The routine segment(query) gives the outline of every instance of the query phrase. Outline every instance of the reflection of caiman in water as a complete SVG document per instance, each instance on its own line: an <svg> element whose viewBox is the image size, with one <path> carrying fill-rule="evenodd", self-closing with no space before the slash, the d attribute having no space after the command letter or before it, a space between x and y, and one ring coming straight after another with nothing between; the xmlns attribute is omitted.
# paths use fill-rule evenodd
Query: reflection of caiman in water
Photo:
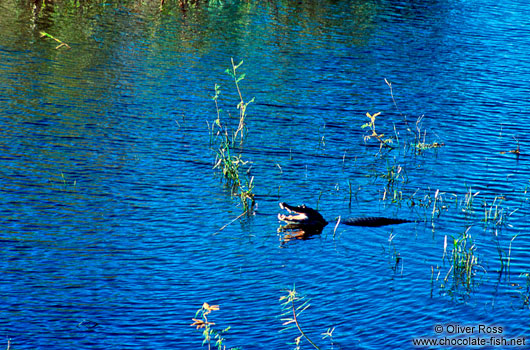
<svg viewBox="0 0 530 350"><path fill-rule="evenodd" d="M280 208L288 211L290 215L278 214L278 219L287 223L287 224L280 227L279 231L290 231L290 238L306 238L314 234L319 234L328 223L318 211L304 205L298 206L292 206L282 202L279 204ZM347 225L354 226L376 227L395 224L405 223L414 221L409 220L381 217L353 217L341 222Z"/></svg>

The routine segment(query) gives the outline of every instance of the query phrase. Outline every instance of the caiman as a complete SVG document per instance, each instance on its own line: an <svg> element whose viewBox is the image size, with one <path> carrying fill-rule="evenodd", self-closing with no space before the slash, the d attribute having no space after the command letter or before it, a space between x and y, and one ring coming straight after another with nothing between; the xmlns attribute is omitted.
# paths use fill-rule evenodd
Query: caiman
<svg viewBox="0 0 530 350"><path fill-rule="evenodd" d="M291 206L284 202L279 203L280 208L288 211L290 215L278 214L278 219L288 224L281 227L282 230L300 230L303 232L311 234L320 233L322 230L328 223L320 213L316 210L303 205L297 206ZM382 217L353 217L340 222L347 225L354 226L375 227L412 222L414 222L410 220Z"/></svg>

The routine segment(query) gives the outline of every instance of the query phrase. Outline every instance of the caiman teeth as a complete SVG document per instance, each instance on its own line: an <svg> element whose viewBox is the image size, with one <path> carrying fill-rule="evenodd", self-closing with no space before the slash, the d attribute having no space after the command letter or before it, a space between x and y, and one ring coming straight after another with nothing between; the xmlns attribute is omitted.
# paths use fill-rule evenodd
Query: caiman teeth
<svg viewBox="0 0 530 350"><path fill-rule="evenodd" d="M286 210L290 213L292 212L290 209L284 206L285 203L281 202L280 201L279 205L281 209Z"/></svg>

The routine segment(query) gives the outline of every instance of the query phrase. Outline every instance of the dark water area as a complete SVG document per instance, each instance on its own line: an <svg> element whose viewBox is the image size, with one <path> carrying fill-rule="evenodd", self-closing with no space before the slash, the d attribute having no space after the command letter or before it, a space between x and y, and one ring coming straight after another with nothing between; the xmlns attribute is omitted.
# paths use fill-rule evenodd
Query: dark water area
<svg viewBox="0 0 530 350"><path fill-rule="evenodd" d="M0 336L13 349L201 349L202 333L189 325L204 301L221 308L209 315L219 329L232 326L224 336L226 346L247 349L291 349L297 330L283 331L279 298L294 286L312 302L300 318L301 327L324 349L412 349L414 338L492 337L500 334L477 333L478 325L502 326L505 339L526 337L529 332L530 262L529 139L530 23L525 4L517 1L410 1L206 2L182 7L170 0L161 9L158 2L58 2L46 5L20 0L1 1L0 5ZM239 150L253 179L258 207L255 214L219 229L242 213L240 199L233 198L214 166L216 141L208 131L215 119L214 84L220 84L221 121L233 128L238 126L237 91L225 70L233 57L246 77L239 83L245 100L256 99L248 107L246 140ZM278 230L279 201L316 207L331 224L311 239L283 242ZM466 249L478 257L468 286L459 282L451 269L452 241L468 234ZM336 218L369 215L409 218L413 223L375 228L335 226ZM364 141L366 113L378 113L376 131L394 139L394 151L380 151L376 139ZM426 144L444 145L417 153L408 144L418 133ZM435 325L476 326L474 333L435 331ZM70 45L70 50L39 36L42 30ZM333 344L321 334L334 327ZM301 348L312 348L304 339Z"/></svg>

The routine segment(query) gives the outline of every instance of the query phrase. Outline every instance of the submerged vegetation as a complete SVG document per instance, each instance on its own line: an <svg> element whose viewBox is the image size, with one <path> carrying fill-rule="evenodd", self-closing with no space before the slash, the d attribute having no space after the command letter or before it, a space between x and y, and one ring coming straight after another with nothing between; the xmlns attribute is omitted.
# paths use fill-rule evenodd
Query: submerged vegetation
<svg viewBox="0 0 530 350"><path fill-rule="evenodd" d="M420 155L427 150L443 147L445 143L437 141L427 142L427 131L422 128L422 124L424 116L418 116L413 126L410 125L408 117L402 113L398 106L394 97L392 85L386 78L384 82L388 85L393 103L401 119L401 124L405 126L405 134L410 136L401 141L399 135L401 130L399 130L394 123L391 137L385 136L391 132L379 133L376 129L375 124L378 117L382 116L382 112L378 112L373 114L366 112L366 116L370 120L361 126L362 129L368 129L370 133L364 136L365 144L374 138L379 144L379 155L384 148L389 151L398 149L402 141L403 147L403 154L406 158L410 149L414 155Z"/></svg>
<svg viewBox="0 0 530 350"><path fill-rule="evenodd" d="M423 115L410 122L411 118L403 114L397 104L391 82L384 80L390 90L391 99L400 120L392 123L393 127L388 127L389 122L379 123L376 131L376 122L384 116L381 112L365 114L370 120L360 127L369 131L363 138L365 143L377 142L378 150L374 155L374 169L371 174L375 184L382 184L380 200L385 205L405 206L431 224L434 239L440 234L437 222L446 215L461 220L468 227L459 235L445 235L442 258L443 266L447 266L446 271L438 265L431 268L431 282L439 281L440 293L445 294L456 300L466 299L485 279L488 273L489 265L484 264L484 259L479 253L481 244L485 242L496 247L498 258L498 274L506 276L509 280L512 248L518 234L505 238L503 242L501 233L505 227L510 227L509 218L519 210L505 207L505 196L493 193L493 198L489 199L479 191L475 191L469 186L465 185L465 193L450 193L446 191L416 188L409 180L419 176L409 176L410 173L421 171L428 151L442 148L446 144L438 140L429 140L427 129L424 127L425 119ZM390 233L389 247L395 271L402 261L393 239L395 235ZM479 231L471 235L471 227L475 230L482 227L482 235ZM520 154L519 142L516 150L509 153ZM347 199L351 202L351 181L349 181L350 192ZM521 192L524 201L527 192L524 188ZM478 233L480 244L476 239Z"/></svg>
<svg viewBox="0 0 530 350"><path fill-rule="evenodd" d="M444 245L444 255L449 259L450 267L441 285L444 290L450 281L451 285L447 289L450 294L457 293L462 285L464 292L459 295L468 295L468 294L476 284L475 278L478 272L478 269L481 268L476 250L476 246L469 232L470 226L462 235L456 237L452 237L451 253L446 254L447 244L447 236L445 236Z"/></svg>
<svg viewBox="0 0 530 350"><path fill-rule="evenodd" d="M397 107L391 84L385 80L390 89L392 100L402 119L405 130L401 130L394 124L390 132L380 132L384 129L375 123L383 116L381 112L365 114L369 121L361 126L369 132L363 138L365 145L375 141L378 147L374 159L375 167L370 175L376 184L382 184L380 201L385 205L406 206L432 226L433 240L443 234L443 247L439 246L441 258L438 264L431 264L431 296L436 288L440 295L449 296L452 300L466 302L472 293L487 280L489 265L485 263L487 250L480 247L483 241L494 242L497 251L499 267L498 273L509 278L512 248L518 234L503 242L501 235L503 229L510 226L509 219L517 210L510 210L504 206L504 197L498 194L489 200L467 185L462 193L452 193L438 189L416 189L410 182L409 172L421 170L422 161L430 151L444 146L444 142L428 140L428 133L423 124L425 120L424 116L418 117L414 123L410 123ZM210 128L210 138L212 145L217 141L215 168L220 170L232 194L239 197L245 213L249 213L254 206L254 177L248 176L241 180L249 162L244 160L241 153L247 132L245 120L247 108L253 99L246 102L242 95L239 84L245 76L236 72L243 62L236 64L232 60L232 66L227 72L233 80L239 97L237 107L239 116L237 127L231 128L225 127L221 120L222 111L219 106L220 87L216 84L214 98L217 118ZM301 326L300 315L310 307L309 301L299 294L293 285L280 299L282 310L283 331L293 329L297 332L293 342L297 350L304 344L320 350L322 345ZM395 240L396 235L392 230L388 237L388 247L383 247L383 251L388 251L388 260L392 271L397 275L403 276L405 268L403 256ZM456 218L466 224L466 228L459 234L446 234L437 227L437 222L446 215ZM530 278L526 273L526 284L519 293L523 307L529 308ZM213 338L206 311L201 325L204 325L204 345ZM351 207L352 198L357 195L361 187L353 194L353 182L348 179L348 202ZM334 344L333 335L334 327L321 334ZM323 134L317 148L325 149L325 138ZM340 216L333 230L333 240L337 237L336 233L340 220ZM325 191L316 193L318 206ZM282 167L276 163L281 172ZM525 198L528 191L524 189Z"/></svg>
<svg viewBox="0 0 530 350"><path fill-rule="evenodd" d="M296 350L301 349L303 338L315 349L322 349L309 336L302 328L300 321L300 315L310 307L309 301L296 290L294 285L291 289L285 289L286 295L282 295L279 299L282 311L281 316L282 326L284 326L279 332L287 331L295 327L298 333L293 342ZM228 349L225 344L226 340L224 336L230 329L230 326L220 330L213 327L217 324L212 321L209 315L214 311L220 310L219 305L211 305L205 302L197 311L190 325L198 330L202 330L203 346L206 345L209 350L215 348L218 350L239 350L242 348L236 347L232 347ZM332 347L334 343L333 334L335 327L331 327L326 332L321 333L322 339L327 339L330 343Z"/></svg>
<svg viewBox="0 0 530 350"><path fill-rule="evenodd" d="M401 130L394 124L390 133L381 131L381 127L376 128L376 122L382 113L365 113L369 121L360 127L369 131L363 138L365 143L377 142L378 148L375 158L378 164L385 167L375 168L371 176L384 185L380 196L381 202L399 206L405 205L431 223L434 238L438 229L436 223L444 214L460 217L467 223L467 229L460 235L445 235L442 260L442 266L448 266L445 271L437 265L437 275L434 279L434 265L432 269L431 282L439 281L440 293L446 294L456 299L465 298L483 281L488 272L478 255L479 247L470 232L471 227L481 227L475 224L477 220L483 222L484 234L494 241L499 259L500 273L508 274L511 260L512 245L517 235L512 236L509 242L502 244L499 233L508 223L508 219L516 210L509 212L503 206L503 196L495 196L489 205L484 199L478 208L480 191L473 191L470 186L466 186L466 191L461 194L444 192L439 189L421 190L410 185L409 171L420 169L418 156L426 157L426 152L444 146L444 142L427 140L428 131L423 126L425 120L424 116L418 117L414 123L409 123L409 118L400 111L395 100L391 83L386 80L393 102L402 120L405 130ZM214 98L217 114L217 118L211 128L211 140L222 139L216 151L216 160L215 167L220 169L233 194L238 196L246 213L250 212L254 206L253 177L247 177L243 183L241 174L248 162L242 159L241 149L247 133L245 121L247 107L253 100L245 102L238 83L246 77L236 71L243 63L235 64L232 60L232 67L226 71L233 79L239 98L237 106L239 117L237 128L230 132L221 122L221 111L218 101L221 89L216 85ZM394 271L403 273L403 258L394 241L395 234L391 233L388 240L390 257ZM290 320L300 333L295 343L299 344L301 339L305 339L314 346L297 322L297 311L305 308L297 309ZM294 288L285 299L287 305L293 306L295 301L299 301ZM348 180L348 200L350 207L352 200L352 181ZM318 147L325 148L325 140L323 135ZM317 205L324 192L320 191L318 195ZM334 230L333 238L337 228L338 222Z"/></svg>

